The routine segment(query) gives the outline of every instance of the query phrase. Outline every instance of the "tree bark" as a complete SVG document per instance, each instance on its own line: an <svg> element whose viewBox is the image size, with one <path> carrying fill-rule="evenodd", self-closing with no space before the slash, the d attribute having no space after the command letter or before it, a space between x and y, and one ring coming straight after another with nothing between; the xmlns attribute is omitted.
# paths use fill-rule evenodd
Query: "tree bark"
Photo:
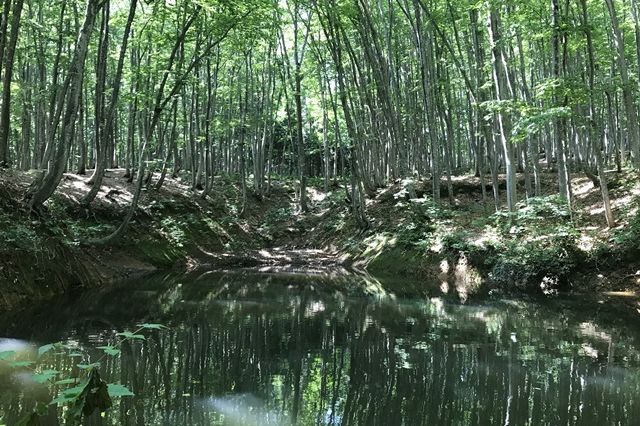
<svg viewBox="0 0 640 426"><path fill-rule="evenodd" d="M70 145L73 139L77 117L77 112L83 77L86 57L91 34L97 13L104 3L98 0L88 0L86 8L84 21L77 39L75 51L69 67L66 86L69 87L67 95L67 101L63 118L60 136L56 148L55 157L51 168L46 172L41 180L37 181L27 194L27 204L30 209L39 209L46 200L53 194L63 175L66 166Z"/></svg>
<svg viewBox="0 0 640 426"><path fill-rule="evenodd" d="M610 17L613 42L616 54L616 58L621 79L623 100L627 122L626 131L631 149L633 166L637 169L640 169L640 127L638 121L637 109L635 104L633 84L629 78L628 64L625 55L625 51L624 44L616 12L614 0L605 0Z"/></svg>
<svg viewBox="0 0 640 426"><path fill-rule="evenodd" d="M14 60L17 41L18 37L22 11L24 0L14 0L12 11L12 18L9 39L4 56L3 91L2 92L2 106L0 112L0 167L6 167L9 163L9 144L10 122L11 94L11 85L13 74Z"/></svg>

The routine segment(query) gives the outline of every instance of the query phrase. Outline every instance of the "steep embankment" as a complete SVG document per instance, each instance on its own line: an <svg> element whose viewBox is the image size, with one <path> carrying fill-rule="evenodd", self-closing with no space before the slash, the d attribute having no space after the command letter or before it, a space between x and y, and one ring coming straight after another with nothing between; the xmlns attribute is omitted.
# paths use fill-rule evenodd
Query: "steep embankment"
<svg viewBox="0 0 640 426"><path fill-rule="evenodd" d="M364 269L377 275L422 276L429 285L438 285L443 292L455 292L463 300L477 292L496 291L556 292L561 289L635 291L639 286L640 223L638 213L640 185L634 175L611 173L611 191L618 227L607 230L600 208L599 190L587 177L574 178L574 205L572 213L557 199L546 195L555 193L555 175L543 175L543 196L520 204L516 215L496 214L492 203L483 206L480 182L474 177L455 178L451 198L444 185L442 203L437 207L428 196L430 184L424 181L401 180L372 194L367 203L370 226L365 230L357 229L350 218L344 190L336 184L327 194L313 185L309 188L310 211L302 216L295 211L293 183L276 182L269 196L261 200L249 193L244 209L240 188L233 179L217 178L211 196L203 199L198 191L192 191L187 179L168 179L160 190L146 189L134 220L124 238L109 247L94 247L81 242L107 235L118 226L128 206L133 188L121 170L109 170L97 200L88 208L81 207L79 201L88 190L87 177L69 174L40 217L25 211L21 199L32 178L29 174L0 170L0 306L12 306L24 300L41 299L55 293L107 283L158 269L223 269L251 267L339 271L341 266Z"/></svg>
<svg viewBox="0 0 640 426"><path fill-rule="evenodd" d="M286 190L277 185L269 198L259 202L251 196L243 213L239 188L232 182L222 179L216 180L216 188L210 197L203 199L180 179L168 179L160 190L151 189L145 190L134 219L123 238L108 247L99 247L83 244L83 241L105 236L117 228L126 213L134 187L124 176L124 170L109 170L97 199L87 208L81 206L79 201L90 188L84 181L89 177L67 174L55 195L47 204L47 210L37 216L25 210L22 199L34 176L30 174L0 169L0 295L0 307L14 305L23 300L41 299L57 293L86 286L95 286L160 269L187 268L204 263L225 263L232 257L238 265L241 256L226 256L230 253L255 252L268 244L268 236L261 231L262 216L274 206L291 204ZM244 260L246 265L256 264L251 255Z"/></svg>
<svg viewBox="0 0 640 426"><path fill-rule="evenodd" d="M457 292L461 300L478 291L501 291L554 293L562 290L614 292L633 294L640 289L640 184L635 173L611 173L609 174L612 205L618 226L608 230L603 213L600 188L585 176L576 176L573 180L573 204L571 209L554 195L557 191L556 174L546 173L542 175L541 196L519 203L516 214L496 213L492 201L483 206L480 182L476 177L460 177L453 180L453 193L450 198L444 185L441 205L435 205L429 197L431 182L402 180L389 187L381 189L368 201L367 209L371 226L363 231L355 229L352 222L344 219L348 213L342 198L344 194L321 198L306 223L310 229L293 246L312 247L338 251L350 262L375 274L415 275L417 271L440 284L444 292ZM522 178L517 188L520 194L525 191Z"/></svg>

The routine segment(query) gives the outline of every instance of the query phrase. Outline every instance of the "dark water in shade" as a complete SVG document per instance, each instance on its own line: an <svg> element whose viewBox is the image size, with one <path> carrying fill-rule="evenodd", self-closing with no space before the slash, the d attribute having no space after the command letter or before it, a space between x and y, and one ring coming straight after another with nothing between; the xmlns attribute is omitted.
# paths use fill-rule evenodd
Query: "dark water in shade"
<svg viewBox="0 0 640 426"><path fill-rule="evenodd" d="M552 300L524 302L501 300L472 301L463 306L442 296L436 288L424 288L412 297L394 297L383 291L387 284L355 277L332 279L314 276L243 273L212 273L197 277L161 277L57 300L11 317L0 318L0 336L19 340L0 340L0 346L28 342L36 345L56 341L75 343L87 362L102 355L95 347L114 342L118 331L133 329L140 322L159 322L171 327L164 332L147 331L147 341L124 345L122 356L104 362L100 370L107 381L125 383L137 396L120 399L104 418L93 419L86 424L123 425L403 425L640 425L640 323L620 317L597 303ZM0 366L0 425L12 425L39 400L50 401L46 388L32 383ZM51 355L49 366L58 370L71 370L75 361ZM56 424L54 408L42 424Z"/></svg>

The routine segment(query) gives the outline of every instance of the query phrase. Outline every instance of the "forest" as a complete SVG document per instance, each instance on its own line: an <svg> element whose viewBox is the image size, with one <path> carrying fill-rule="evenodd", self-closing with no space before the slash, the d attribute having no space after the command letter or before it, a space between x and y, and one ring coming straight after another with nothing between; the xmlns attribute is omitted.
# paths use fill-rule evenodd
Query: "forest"
<svg viewBox="0 0 640 426"><path fill-rule="evenodd" d="M29 208L38 212L54 193L66 171L88 176L89 191L79 202L89 206L99 191L107 168L124 168L124 177L137 182L130 210L135 211L142 187L161 188L167 175L188 170L192 189L204 198L214 190L213 178L220 174L237 176L245 193L268 194L272 177L295 177L297 209L307 210L307 179L321 177L326 190L331 181L347 179L352 216L362 228L367 226L365 199L393 180L402 177L429 178L433 202L440 203L442 185L452 201L452 176L473 173L480 178L483 202L513 212L520 199L541 195L541 174L552 169L557 173L557 194L571 206L571 174L584 173L600 185L607 225L614 225L607 188L606 169L640 166L640 134L636 99L640 65L640 27L637 3L612 1L492 2L363 1L211 2L203 1L133 2L89 1L86 5L71 1L50 2L3 1L0 47L2 70L2 103L0 130L0 165L40 173L24 199ZM506 177L506 206L502 205L498 180L503 172ZM518 188L517 174L524 174L524 190Z"/></svg>
<svg viewBox="0 0 640 426"><path fill-rule="evenodd" d="M508 424L510 414L524 424L629 424L640 407L632 398L640 392L640 338L617 339L608 318L589 335L584 325L609 309L632 325L640 312L640 6L633 0L0 0L0 337L0 383L6 370L27 369L45 384L71 424L144 424L223 424L235 415L225 409L253 403L246 400L192 399L186 406L172 406L172 391L202 398L207 388L228 396L236 388L263 399L260 418L238 417L232 424L389 424L393 412L407 424L428 417L433 424ZM561 408L532 396L511 405L515 393L542 392L576 410L573 400L592 396L554 388L553 381L529 388L544 373L525 364L540 354L514 337L531 323L513 319L512 305L470 314L459 306L534 299L533 318L557 297L574 298L597 308L593 318L573 321L581 307L567 308L570 334L544 362L556 365L558 382L599 376L579 358L565 371L567 357L591 356L615 365L614 341L624 347L624 386L605 369L607 387L591 403L592 416L561 414ZM83 295L123 286L159 291L148 311L115 315L96 307L102 326L75 323ZM206 375L207 365L231 361L229 351L243 353L240 364L269 363L268 350L284 364L264 366L270 381L213 378L198 391L174 384L167 375ZM0 424L56 424L60 412L34 403L40 398L0 384ZM358 366L385 363L389 377L374 386L406 386L393 391L409 400L411 382L427 397L436 395L438 383L448 390L430 405L405 405L388 391L385 409L370 404ZM401 343L385 333L387 320L410 321L437 321L435 342L419 340L437 359L409 362L416 347L402 347L405 331L391 327ZM405 306L335 305L337 294L432 300L419 315ZM437 361L464 371L477 393L473 411L446 386L459 373L427 377ZM68 318L46 332L22 327L16 313L29 304ZM291 300L291 330L266 306L264 314L278 329L270 329L242 300L278 300ZM450 330L457 337L475 336L453 362L442 357L459 348L440 320L469 317L482 321L487 330ZM492 354L472 351L480 335L492 340L521 370L498 370L503 386L487 378L500 362ZM148 406L149 391L127 371L156 363L153 392L165 392L166 407L158 412ZM214 330L203 316L214 298L241 305L228 307ZM212 293L193 297L193 313L178 303L186 288L205 280ZM110 397L121 398L120 415L101 423L91 413L111 407ZM247 347L244 338L258 340L258 329L289 346ZM330 317L320 336L301 337L306 322ZM508 406L478 404L483 386L493 389ZM81 352L86 383L61 391L60 386L79 383L72 358ZM25 346L12 347L18 340L40 345L36 361L24 361ZM188 374L162 357L187 356ZM92 350L119 362L103 369ZM375 323L370 339L353 330ZM336 358L338 349L352 356L347 366ZM122 378L108 387L99 375ZM126 398L147 398L133 409ZM192 314L201 325L186 331ZM100 348L85 340L95 332ZM196 352L181 353L180 341ZM42 313L29 311L35 325ZM243 330L242 315L254 325ZM384 358L367 358L367 349Z"/></svg>
<svg viewBox="0 0 640 426"><path fill-rule="evenodd" d="M191 206L202 211L193 221L211 220L224 230L235 224L248 233L260 234L252 246L296 246L286 239L254 231L289 221L295 229L317 228L313 216L321 216L324 228L347 229L366 238L404 236L419 249L430 246L442 216L451 215L456 226L443 228L439 240L461 239L458 231L471 233L451 246L474 245L464 253L475 252L485 224L497 232L511 224L530 236L535 220L564 227L541 233L547 236L567 235L603 252L621 251L629 259L635 241L640 147L637 96L640 72L640 17L634 1L469 2L459 1L274 1L32 2L12 0L3 2L0 45L2 100L0 107L0 151L5 249L15 254L16 242L38 249L50 235L63 246L105 247L132 244L161 225L160 236L175 250L175 234L190 233L171 211L148 212L150 203L161 209L178 194L187 195ZM398 199L403 190L409 203L395 203L385 218L375 206ZM341 237L333 246L339 251L352 251ZM233 201L219 199L231 191L237 196ZM315 241L307 245L320 249L327 247Z"/></svg>

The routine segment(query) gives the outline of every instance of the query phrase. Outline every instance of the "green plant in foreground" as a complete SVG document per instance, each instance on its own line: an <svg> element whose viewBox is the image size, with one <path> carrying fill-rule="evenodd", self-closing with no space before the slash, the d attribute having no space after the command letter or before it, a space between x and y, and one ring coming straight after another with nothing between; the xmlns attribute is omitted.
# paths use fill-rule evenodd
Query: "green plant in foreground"
<svg viewBox="0 0 640 426"><path fill-rule="evenodd" d="M24 359L14 351L6 351L0 352L0 362L11 368L27 370L35 382L48 386L52 394L56 395L48 404L66 407L66 425L80 425L83 417L92 415L96 411L102 413L112 407L112 398L134 396L132 392L125 386L119 383L108 383L103 380L100 374L100 366L105 357L119 357L121 353L121 346L126 342L141 341L147 338L141 333L145 330L161 330L167 328L161 324L146 323L138 325L138 329L132 332L128 331L117 333L118 339L114 344L97 347L104 353L97 361L90 363L76 363L75 358L84 357L74 346L60 342L47 344L39 347L35 360ZM81 374L76 377L68 376L65 372L46 368L45 360L48 354L63 355L71 360ZM33 411L21 419L16 425L21 426L40 425L40 417L47 413L47 404L42 403L38 403Z"/></svg>

